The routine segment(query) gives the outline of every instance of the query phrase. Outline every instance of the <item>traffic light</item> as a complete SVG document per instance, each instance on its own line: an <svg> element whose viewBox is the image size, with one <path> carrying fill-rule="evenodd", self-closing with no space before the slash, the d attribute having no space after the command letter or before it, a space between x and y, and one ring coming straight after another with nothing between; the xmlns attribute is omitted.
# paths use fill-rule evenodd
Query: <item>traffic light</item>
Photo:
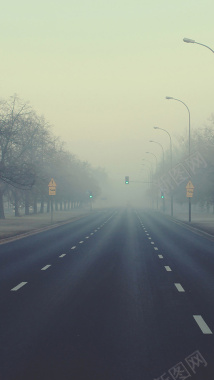
<svg viewBox="0 0 214 380"><path fill-rule="evenodd" d="M92 192L89 193L89 198L93 198Z"/></svg>
<svg viewBox="0 0 214 380"><path fill-rule="evenodd" d="M125 184L129 184L129 176L125 176Z"/></svg>
<svg viewBox="0 0 214 380"><path fill-rule="evenodd" d="M161 198L164 199L164 192L161 192Z"/></svg>

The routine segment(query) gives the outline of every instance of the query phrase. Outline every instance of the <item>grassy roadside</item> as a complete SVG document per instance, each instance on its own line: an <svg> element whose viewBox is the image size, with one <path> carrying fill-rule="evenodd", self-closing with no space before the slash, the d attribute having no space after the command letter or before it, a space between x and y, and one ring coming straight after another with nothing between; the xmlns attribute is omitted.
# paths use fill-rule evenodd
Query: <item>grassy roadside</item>
<svg viewBox="0 0 214 380"><path fill-rule="evenodd" d="M89 213L89 209L82 209L84 210L61 211L53 211L53 222L51 222L51 213L39 214L34 215L34 214L28 216L24 215L20 216L21 217L7 216L5 220L0 220L0 239L10 238L11 237L40 229L64 222L76 217L85 215Z"/></svg>

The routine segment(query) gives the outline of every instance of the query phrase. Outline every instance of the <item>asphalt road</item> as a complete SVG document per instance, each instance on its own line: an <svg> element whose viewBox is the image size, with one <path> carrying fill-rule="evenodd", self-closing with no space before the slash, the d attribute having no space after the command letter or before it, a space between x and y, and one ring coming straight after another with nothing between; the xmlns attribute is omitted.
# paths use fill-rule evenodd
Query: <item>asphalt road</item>
<svg viewBox="0 0 214 380"><path fill-rule="evenodd" d="M81 219L54 229L0 246L0 380L155 380L193 379L214 380L214 243L207 239L156 213L149 213L141 210L125 209L94 212Z"/></svg>

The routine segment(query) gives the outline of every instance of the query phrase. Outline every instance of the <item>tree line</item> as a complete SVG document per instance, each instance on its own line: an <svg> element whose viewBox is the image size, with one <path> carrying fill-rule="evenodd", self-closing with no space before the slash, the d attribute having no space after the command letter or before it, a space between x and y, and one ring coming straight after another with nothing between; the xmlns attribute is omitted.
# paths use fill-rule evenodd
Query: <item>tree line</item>
<svg viewBox="0 0 214 380"><path fill-rule="evenodd" d="M49 212L51 205L48 187L49 180L53 177L57 185L57 191L54 200L56 210L67 210L76 207L81 207L89 201L89 193L90 191L95 199L100 193L100 189L98 179L107 177L105 171L101 168L94 169L86 162L81 161L74 155L64 148L64 143L51 132L51 126L43 116L38 116L29 104L22 101L18 96L14 95L8 99L0 101L0 219L5 219L5 203L13 205L16 217L20 215L19 211L20 207L24 208L24 214L29 215L31 208L34 213L41 212L39 213Z"/></svg>
<svg viewBox="0 0 214 380"><path fill-rule="evenodd" d="M213 126L214 122L214 116L211 116L209 124L192 131L191 140L191 154L199 152L206 163L206 167L197 170L195 174L190 177L191 180L194 186L194 193L192 199L192 204L198 205L202 209L208 210L212 205L214 210L214 135L214 130ZM185 141L181 136L177 136L177 144L173 140L173 167L174 167L188 158L189 140ZM174 200L179 204L187 203L186 190L186 186L189 179L182 183L173 191ZM165 173L169 172L171 163L170 151L168 150L165 155ZM155 181L163 175L162 161L159 166L153 177ZM166 195L166 200L170 200L170 194Z"/></svg>

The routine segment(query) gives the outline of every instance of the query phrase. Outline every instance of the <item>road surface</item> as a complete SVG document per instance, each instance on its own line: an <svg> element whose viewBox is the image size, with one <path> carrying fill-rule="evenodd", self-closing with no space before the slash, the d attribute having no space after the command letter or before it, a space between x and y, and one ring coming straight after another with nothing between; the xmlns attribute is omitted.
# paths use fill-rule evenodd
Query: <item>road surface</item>
<svg viewBox="0 0 214 380"><path fill-rule="evenodd" d="M68 224L0 246L0 380L152 380L197 379L210 380L214 378L214 242L157 213L128 208L97 211L87 216Z"/></svg>

